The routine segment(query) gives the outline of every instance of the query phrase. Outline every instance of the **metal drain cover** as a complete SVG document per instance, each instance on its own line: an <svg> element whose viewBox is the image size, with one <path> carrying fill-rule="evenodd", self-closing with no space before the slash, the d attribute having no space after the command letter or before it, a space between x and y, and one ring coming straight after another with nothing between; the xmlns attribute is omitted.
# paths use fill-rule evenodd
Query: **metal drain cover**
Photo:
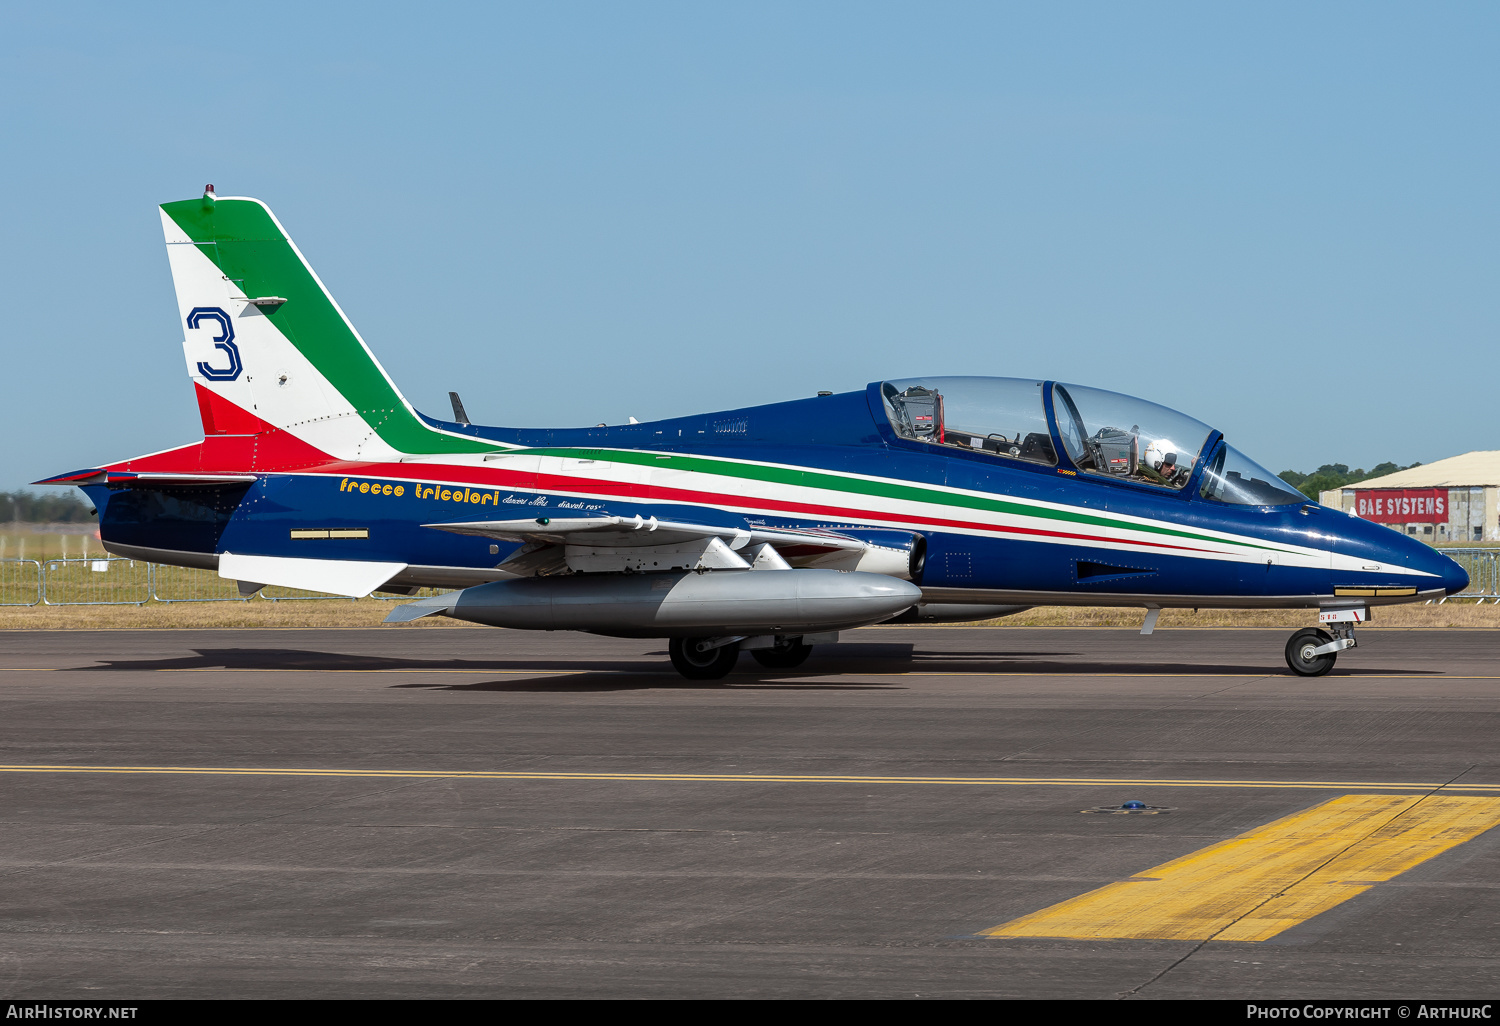
<svg viewBox="0 0 1500 1026"><path fill-rule="evenodd" d="M1104 806L1081 810L1084 813L1100 814L1139 815L1153 815L1175 811L1175 807L1152 806L1138 800L1129 800L1117 806Z"/></svg>

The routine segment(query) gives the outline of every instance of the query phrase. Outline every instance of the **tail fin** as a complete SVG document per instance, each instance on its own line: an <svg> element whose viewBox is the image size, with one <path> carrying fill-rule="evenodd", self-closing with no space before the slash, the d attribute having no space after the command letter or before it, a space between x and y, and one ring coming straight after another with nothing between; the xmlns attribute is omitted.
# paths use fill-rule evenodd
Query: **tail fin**
<svg viewBox="0 0 1500 1026"><path fill-rule="evenodd" d="M269 209L257 199L216 196L210 186L202 198L161 205L162 222L185 336L184 347L189 373L195 383L206 434L255 433L262 421L293 434L326 453L344 459L384 460L410 454L491 451L495 446L429 426L405 400Z"/></svg>

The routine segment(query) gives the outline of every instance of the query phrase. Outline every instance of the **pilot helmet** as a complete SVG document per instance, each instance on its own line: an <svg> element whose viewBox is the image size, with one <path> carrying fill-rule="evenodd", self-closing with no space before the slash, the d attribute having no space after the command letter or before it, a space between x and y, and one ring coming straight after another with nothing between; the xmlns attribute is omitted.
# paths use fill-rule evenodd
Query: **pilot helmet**
<svg viewBox="0 0 1500 1026"><path fill-rule="evenodd" d="M1159 439L1149 443L1146 448L1144 458L1148 465L1159 472L1164 465L1180 465L1179 448L1168 439Z"/></svg>

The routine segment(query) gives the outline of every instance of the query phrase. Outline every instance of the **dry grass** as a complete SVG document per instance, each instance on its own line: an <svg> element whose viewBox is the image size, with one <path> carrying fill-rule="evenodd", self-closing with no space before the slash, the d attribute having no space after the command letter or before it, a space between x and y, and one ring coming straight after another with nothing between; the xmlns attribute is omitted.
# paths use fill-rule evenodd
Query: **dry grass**
<svg viewBox="0 0 1500 1026"><path fill-rule="evenodd" d="M246 602L150 603L140 606L58 606L0 607L0 630L119 629L189 629L330 628L379 626L384 616L398 603L374 599L271 602L258 599ZM422 628L471 627L475 625L442 617L429 617L409 625Z"/></svg>
<svg viewBox="0 0 1500 1026"><path fill-rule="evenodd" d="M151 603L141 606L62 606L0 607L0 630L115 629L333 628L377 626L396 603L375 599L275 602L256 600L247 602ZM1377 608L1373 627L1500 628L1500 606L1450 602L1440 606L1420 604ZM1271 627L1292 629L1316 624L1312 610L1163 610L1158 624L1159 628ZM1140 627L1145 612L1140 609L1080 607L1045 607L981 624L1002 627ZM474 625L441 617L429 617L404 626L419 629L466 628ZM932 625L934 629L969 625Z"/></svg>

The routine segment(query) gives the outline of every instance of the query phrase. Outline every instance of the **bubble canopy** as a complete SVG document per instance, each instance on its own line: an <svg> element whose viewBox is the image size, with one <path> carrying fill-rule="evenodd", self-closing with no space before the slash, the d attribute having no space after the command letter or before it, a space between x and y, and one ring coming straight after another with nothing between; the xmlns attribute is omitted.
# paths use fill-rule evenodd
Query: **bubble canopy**
<svg viewBox="0 0 1500 1026"><path fill-rule="evenodd" d="M1210 458L1198 491L1204 498L1229 504L1271 506L1311 503L1311 500L1292 486L1227 444L1220 444Z"/></svg>
<svg viewBox="0 0 1500 1026"><path fill-rule="evenodd" d="M1193 417L1146 400L1093 387L1027 379L953 376L884 381L879 388L890 425L898 436L918 442L985 453L998 458L1054 466L1058 464L1057 443L1079 472L1177 491L1185 487L1200 462L1217 457L1223 448L1203 452L1214 429ZM1239 468L1247 460L1237 452L1228 458L1238 466L1227 471L1219 464L1214 487L1201 491L1204 498L1242 504L1283 504L1297 493L1258 466ZM1049 390L1057 427L1055 437L1048 423L1045 402ZM1240 478L1252 479L1269 487L1237 487Z"/></svg>
<svg viewBox="0 0 1500 1026"><path fill-rule="evenodd" d="M1213 431L1209 426L1175 410L1135 397L1090 387L1057 383L1053 385L1054 410L1061 442L1076 467L1082 471L1175 489L1181 489L1191 476L1201 451Z"/></svg>
<svg viewBox="0 0 1500 1026"><path fill-rule="evenodd" d="M896 434L910 440L988 453L1005 458L1056 466L1057 461L1043 403L1044 383L1025 379L977 377L936 377L882 382L880 388L887 415Z"/></svg>

